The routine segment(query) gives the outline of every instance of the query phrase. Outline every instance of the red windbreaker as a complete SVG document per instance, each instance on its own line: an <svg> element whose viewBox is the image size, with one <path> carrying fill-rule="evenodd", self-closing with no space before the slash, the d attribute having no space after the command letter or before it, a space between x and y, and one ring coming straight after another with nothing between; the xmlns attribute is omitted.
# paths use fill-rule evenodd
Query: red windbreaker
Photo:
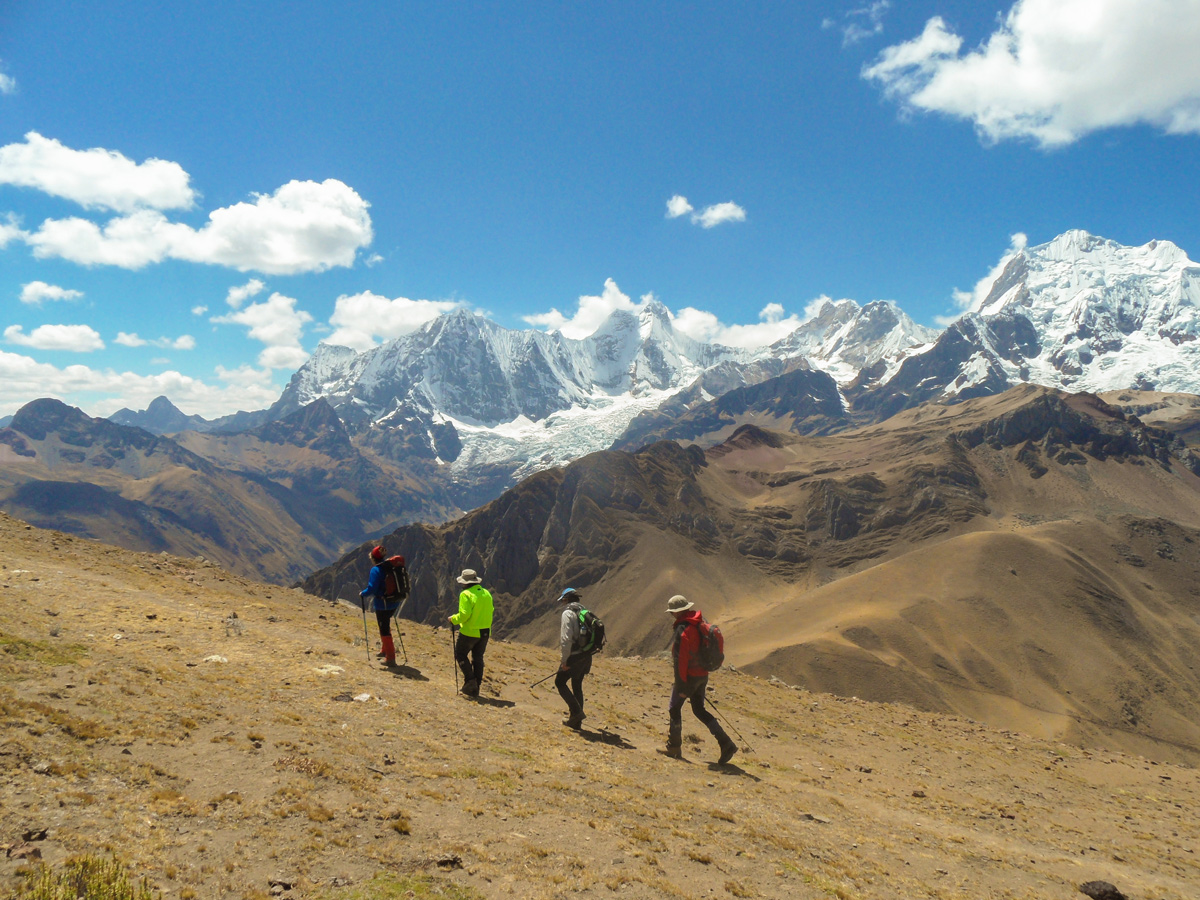
<svg viewBox="0 0 1200 900"><path fill-rule="evenodd" d="M675 658L675 675L678 680L684 681L689 677L705 676L709 673L700 666L697 657L700 645L700 635L699 624L702 618L701 610L694 608L676 622L675 629L676 636L673 646L673 654Z"/></svg>

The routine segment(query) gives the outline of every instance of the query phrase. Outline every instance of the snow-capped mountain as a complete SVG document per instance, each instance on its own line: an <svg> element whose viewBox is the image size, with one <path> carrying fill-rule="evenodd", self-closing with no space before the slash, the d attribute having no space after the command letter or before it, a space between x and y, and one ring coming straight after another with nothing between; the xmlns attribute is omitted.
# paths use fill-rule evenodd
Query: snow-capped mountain
<svg viewBox="0 0 1200 900"><path fill-rule="evenodd" d="M449 464L455 472L476 472L489 466L502 466L516 478L612 445L638 413L658 407L690 386L695 402L785 373L811 354L815 365L849 381L861 367L927 342L932 336L888 302L860 307L852 301L831 302L793 337L753 352L695 340L676 329L667 307L652 299L637 312L615 311L594 334L580 340L534 330L512 331L464 310L437 318L415 332L362 353L324 344L293 377L271 412L276 417L325 397L355 431L372 431L366 441L388 456L417 454Z"/></svg>
<svg viewBox="0 0 1200 900"><path fill-rule="evenodd" d="M1099 392L1134 388L1200 393L1200 267L1170 241L1155 241L1133 248L1075 229L1049 242L1014 253L984 297L928 347L914 353L861 401L878 409L896 409L933 399L967 399L1028 382L1073 391Z"/></svg>

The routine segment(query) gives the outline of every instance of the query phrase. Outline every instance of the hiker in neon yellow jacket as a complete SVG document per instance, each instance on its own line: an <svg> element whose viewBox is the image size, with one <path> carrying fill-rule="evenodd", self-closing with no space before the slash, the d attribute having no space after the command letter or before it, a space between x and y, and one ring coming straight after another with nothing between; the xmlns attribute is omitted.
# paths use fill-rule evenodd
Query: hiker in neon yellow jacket
<svg viewBox="0 0 1200 900"><path fill-rule="evenodd" d="M460 629L455 645L455 659L464 675L463 694L473 697L478 696L484 672L484 655L489 638L493 617L493 602L491 594L481 585L481 579L473 569L464 569L457 582L467 587L459 595L459 611L448 618L451 623Z"/></svg>

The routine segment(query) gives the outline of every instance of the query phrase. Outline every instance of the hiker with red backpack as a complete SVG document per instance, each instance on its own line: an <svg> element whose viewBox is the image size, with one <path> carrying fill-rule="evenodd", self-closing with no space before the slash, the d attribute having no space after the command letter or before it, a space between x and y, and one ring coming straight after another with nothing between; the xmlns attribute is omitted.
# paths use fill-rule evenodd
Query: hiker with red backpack
<svg viewBox="0 0 1200 900"><path fill-rule="evenodd" d="M565 605L561 616L560 635L561 663L555 677L555 686L568 707L568 718L562 723L567 727L579 730L586 715L583 709L584 697L582 687L584 677L590 672L593 656L604 644L604 626L594 613L583 608L581 595L574 588L567 588L560 595L557 602Z"/></svg>
<svg viewBox="0 0 1200 900"><path fill-rule="evenodd" d="M377 546L370 551L370 558L374 564L370 572L367 586L360 594L363 610L370 603L376 615L382 646L381 653L388 667L395 667L395 648L391 632L391 620L408 593L409 583L403 555L395 555L386 559L383 546Z"/></svg>
<svg viewBox="0 0 1200 900"><path fill-rule="evenodd" d="M667 612L675 617L674 636L672 646L674 681L669 704L669 733L665 755L677 759L682 758L682 707L685 700L690 701L693 713L717 740L720 748L718 764L725 765L738 750L736 743L728 736L715 717L705 707L705 696L710 672L720 666L723 659L723 639L719 630L705 621L700 611L682 595L675 595L668 600Z"/></svg>

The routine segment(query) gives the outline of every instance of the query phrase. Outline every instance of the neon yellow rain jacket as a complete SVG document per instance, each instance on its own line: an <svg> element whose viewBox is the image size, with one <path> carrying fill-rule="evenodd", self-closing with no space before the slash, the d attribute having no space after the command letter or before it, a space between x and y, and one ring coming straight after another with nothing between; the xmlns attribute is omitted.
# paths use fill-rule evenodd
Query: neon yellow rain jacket
<svg viewBox="0 0 1200 900"><path fill-rule="evenodd" d="M491 594L478 583L468 587L460 593L458 613L450 617L451 623L457 626L465 637L479 637L481 629L491 629L493 617L493 600Z"/></svg>

